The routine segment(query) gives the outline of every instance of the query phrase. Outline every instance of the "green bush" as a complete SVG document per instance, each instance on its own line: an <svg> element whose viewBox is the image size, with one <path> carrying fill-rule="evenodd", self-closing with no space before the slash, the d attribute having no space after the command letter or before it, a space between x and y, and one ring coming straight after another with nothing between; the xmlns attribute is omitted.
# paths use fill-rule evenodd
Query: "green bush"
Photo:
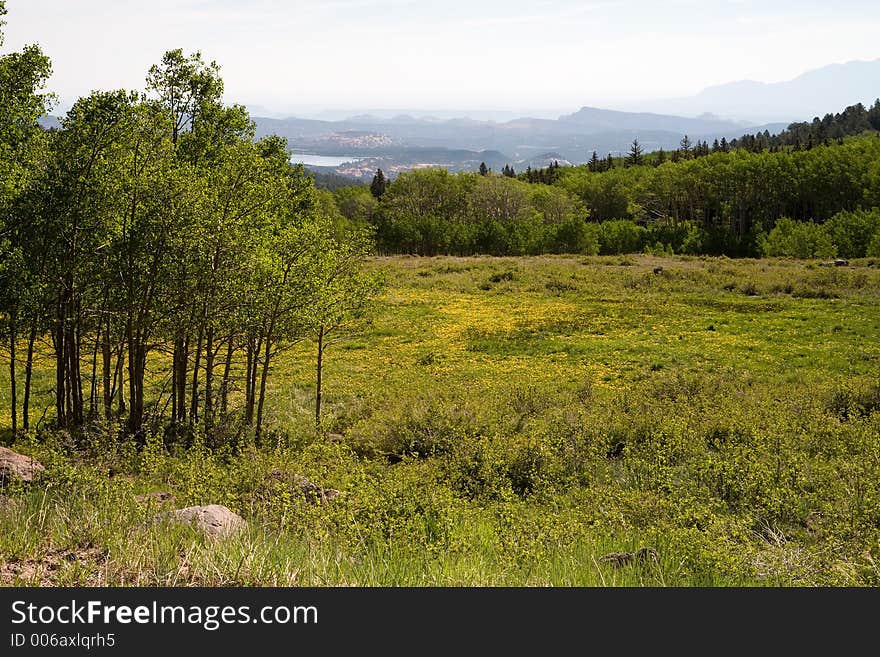
<svg viewBox="0 0 880 657"><path fill-rule="evenodd" d="M628 220L613 220L600 223L598 239L600 255L610 255L634 253L640 252L644 246L646 229Z"/></svg>
<svg viewBox="0 0 880 657"><path fill-rule="evenodd" d="M762 250L764 255L775 257L790 257L803 259L816 258L831 258L837 255L836 248L825 226L815 224L811 222L797 222L789 218L781 218L763 241Z"/></svg>
<svg viewBox="0 0 880 657"><path fill-rule="evenodd" d="M876 258L880 257L880 228L874 234L866 250L866 257Z"/></svg>
<svg viewBox="0 0 880 657"><path fill-rule="evenodd" d="M552 246L552 250L557 253L576 253L586 255L597 255L600 249L599 238L599 227L594 224L588 224L583 219L573 218L550 228Z"/></svg>
<svg viewBox="0 0 880 657"><path fill-rule="evenodd" d="M880 233L880 209L875 208L870 211L859 210L852 212L841 212L831 217L825 225L833 243L837 248L837 255L843 258L858 258L865 257L874 236Z"/></svg>

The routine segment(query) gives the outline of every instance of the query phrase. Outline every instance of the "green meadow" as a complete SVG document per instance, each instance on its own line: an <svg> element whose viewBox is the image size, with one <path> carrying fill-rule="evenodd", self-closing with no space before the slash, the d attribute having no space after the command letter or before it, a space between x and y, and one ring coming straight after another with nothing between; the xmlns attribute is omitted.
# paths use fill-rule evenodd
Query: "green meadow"
<svg viewBox="0 0 880 657"><path fill-rule="evenodd" d="M34 380L33 431L10 445L41 460L48 470L36 484L7 483L0 509L0 584L111 585L721 586L878 585L880 577L880 262L864 258L837 268L818 261L636 256L372 258L368 267L382 271L387 285L367 319L327 347L324 358L324 403L320 430L315 430L315 344L304 340L278 355L268 386L265 435L258 447L246 435L212 451L200 441L167 442L158 429L137 446L111 426L97 425L81 437L51 431L53 374L50 341L40 344ZM225 540L206 539L188 528L152 520L161 509L223 503L248 521L247 531ZM10 444L8 372L0 373L0 441ZM340 493L331 499L311 499L289 483L294 474ZM162 404L162 381L155 379L147 401ZM174 496L168 501L137 497L157 490Z"/></svg>

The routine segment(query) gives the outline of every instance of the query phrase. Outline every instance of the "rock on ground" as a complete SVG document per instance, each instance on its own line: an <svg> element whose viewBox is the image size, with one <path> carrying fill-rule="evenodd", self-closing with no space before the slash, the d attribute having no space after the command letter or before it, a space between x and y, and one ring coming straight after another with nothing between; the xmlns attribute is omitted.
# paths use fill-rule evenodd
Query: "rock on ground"
<svg viewBox="0 0 880 657"><path fill-rule="evenodd" d="M223 505L208 505L206 506L195 506L169 511L156 516L157 520L169 520L189 524L195 529L210 537L227 537L246 528L247 524L244 519Z"/></svg>
<svg viewBox="0 0 880 657"><path fill-rule="evenodd" d="M33 481L39 474L45 470L44 466L33 458L17 453L10 449L4 447L0 447L0 482L10 481L15 479L27 482Z"/></svg>
<svg viewBox="0 0 880 657"><path fill-rule="evenodd" d="M659 556L656 550L650 547L644 547L635 552L618 552L605 555L598 559L602 562L607 563L616 568L631 564L635 562L642 563L646 563L650 562L655 564L659 562Z"/></svg>
<svg viewBox="0 0 880 657"><path fill-rule="evenodd" d="M9 497L5 495L0 495L0 515L7 514L12 514L21 508L21 502L14 498Z"/></svg>

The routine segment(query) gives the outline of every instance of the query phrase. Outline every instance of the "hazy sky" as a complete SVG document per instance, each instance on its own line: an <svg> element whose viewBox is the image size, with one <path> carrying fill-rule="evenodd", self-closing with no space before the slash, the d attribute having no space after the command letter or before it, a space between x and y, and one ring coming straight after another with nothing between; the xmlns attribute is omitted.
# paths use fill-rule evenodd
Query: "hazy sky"
<svg viewBox="0 0 880 657"><path fill-rule="evenodd" d="M281 111L322 107L547 110L573 110L582 105L618 100L689 95L709 85L741 79L780 81L829 63L880 58L880 2L873 0L816 1L730 0L719 2L687 0L422 0L7 0L6 51L36 42L52 57L55 73L49 85L66 103L96 88L142 88L146 71L168 49L198 50L221 65L228 99Z"/></svg>

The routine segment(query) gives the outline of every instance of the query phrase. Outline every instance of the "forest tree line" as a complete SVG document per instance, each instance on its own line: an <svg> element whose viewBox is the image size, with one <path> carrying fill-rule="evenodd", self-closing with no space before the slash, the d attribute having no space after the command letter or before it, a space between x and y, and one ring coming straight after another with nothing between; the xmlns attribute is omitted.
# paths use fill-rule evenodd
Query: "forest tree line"
<svg viewBox="0 0 880 657"><path fill-rule="evenodd" d="M98 91L77 101L56 130L44 130L37 125L52 98L41 91L51 72L50 61L35 47L0 57L0 325L9 368L12 429L29 431L48 412L50 422L75 434L90 426L116 426L142 441L150 430L173 440L189 440L198 433L215 446L248 432L259 440L264 430L266 391L273 361L281 350L303 338L316 341L317 383L328 338L362 313L378 282L360 270L372 242L367 230L342 230L322 207L311 178L301 166L291 166L285 141L275 137L254 140L254 125L244 107L222 104L223 83L217 65L178 50L169 51L149 72L144 92ZM54 360L53 407L34 409L34 367L37 356Z"/></svg>
<svg viewBox="0 0 880 657"><path fill-rule="evenodd" d="M683 140L683 148L668 156L657 153L643 154L637 142L627 158L593 158L584 165L564 167L555 164L543 170L523 172L515 176L485 172L451 174L441 170L422 170L403 173L392 182L384 180L379 191L362 186L337 190L332 194L337 210L351 221L374 226L380 252L430 255L577 253L610 254L661 248L667 252L732 256L797 255L805 251L800 248L785 252L765 246L778 222L784 219L813 226L804 230L828 233L832 248L820 248L814 255L836 252L843 257L880 256L880 237L873 228L880 203L880 134L868 130L863 134L804 146L766 147L758 149ZM844 222L851 231L861 231L859 238L841 240ZM853 120L854 129L869 125ZM834 228L824 225L834 217ZM866 245L853 251L852 244ZM867 113L855 113L866 121Z"/></svg>

